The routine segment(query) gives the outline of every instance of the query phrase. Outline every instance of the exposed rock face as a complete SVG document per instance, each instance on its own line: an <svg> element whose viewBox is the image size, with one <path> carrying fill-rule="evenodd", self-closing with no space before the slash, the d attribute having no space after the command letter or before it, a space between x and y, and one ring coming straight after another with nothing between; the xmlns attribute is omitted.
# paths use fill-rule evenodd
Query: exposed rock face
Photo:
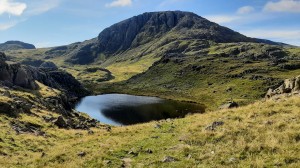
<svg viewBox="0 0 300 168"><path fill-rule="evenodd" d="M7 41L7 42L0 44L0 51L12 50L25 49L36 49L36 47L34 45L26 43L19 41Z"/></svg>
<svg viewBox="0 0 300 168"><path fill-rule="evenodd" d="M300 92L300 76L297 77L289 79L286 79L283 84L279 87L275 89L269 89L266 95L266 98L270 98L277 95L284 94L299 94Z"/></svg>
<svg viewBox="0 0 300 168"><path fill-rule="evenodd" d="M17 86L22 87L28 89L34 90L38 89L38 85L34 81L38 81L50 87L58 89L66 92L68 96L73 97L81 97L87 95L89 92L71 75L66 72L50 69L42 69L28 66L24 66L20 64L8 64L4 61L0 61L0 82L7 86Z"/></svg>
<svg viewBox="0 0 300 168"><path fill-rule="evenodd" d="M201 17L193 13L176 11L169 11L167 12L158 12L146 13L131 18L116 24L104 30L99 34L98 39L99 47L100 51L106 53L111 54L120 51L124 51L131 47L135 47L141 45L161 36L170 31L186 34L189 38L202 39L212 40L218 42L226 42L249 41L253 40L242 35L227 28L220 26Z"/></svg>
<svg viewBox="0 0 300 168"><path fill-rule="evenodd" d="M181 39L191 39L208 40L218 42L257 42L258 40L247 37L227 28L212 22L193 13L177 11L169 11L165 12L156 12L146 13L128 19L113 25L110 27L105 29L99 34L98 38L83 42L71 54L71 58L67 61L76 64L87 64L93 62L95 58L102 54L110 56L147 43L170 34L179 34Z"/></svg>

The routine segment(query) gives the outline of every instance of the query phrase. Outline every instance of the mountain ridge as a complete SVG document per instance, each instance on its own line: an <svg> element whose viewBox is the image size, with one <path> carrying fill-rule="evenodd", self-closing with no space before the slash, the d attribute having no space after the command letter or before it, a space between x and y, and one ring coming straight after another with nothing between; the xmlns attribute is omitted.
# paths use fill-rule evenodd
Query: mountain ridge
<svg viewBox="0 0 300 168"><path fill-rule="evenodd" d="M234 42L253 42L279 45L279 43L260 39L247 37L226 27L221 26L191 12L175 11L164 11L162 12L147 12L127 19L112 25L101 32L96 39L88 40L84 42L76 49L78 51L72 53L67 61L68 62L76 64L86 64L93 63L101 55L108 57L119 54L126 51L154 41L161 37L171 41L183 39L193 39L217 42L218 43L223 42L227 43ZM173 38L172 36L177 33L178 37ZM88 61L81 61L85 58L80 57L86 57ZM170 43L167 41L163 43Z"/></svg>
<svg viewBox="0 0 300 168"><path fill-rule="evenodd" d="M0 43L0 51L14 50L25 49L36 49L36 48L33 44L25 43L21 41L15 41L11 40L13 41L8 41L4 43Z"/></svg>

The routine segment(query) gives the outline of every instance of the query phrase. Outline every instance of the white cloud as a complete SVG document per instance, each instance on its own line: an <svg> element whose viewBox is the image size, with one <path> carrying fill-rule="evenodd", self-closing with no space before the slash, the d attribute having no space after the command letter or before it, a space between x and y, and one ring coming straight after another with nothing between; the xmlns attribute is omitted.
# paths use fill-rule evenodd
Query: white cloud
<svg viewBox="0 0 300 168"><path fill-rule="evenodd" d="M0 0L0 15L5 14L3 13L7 13L9 14L18 16L22 15L22 14L27 7L27 5L25 3L15 2L12 0Z"/></svg>
<svg viewBox="0 0 300 168"><path fill-rule="evenodd" d="M274 29L256 29L258 30L253 30L245 31L241 30L240 32L250 37L260 38L273 40L278 42L282 42L294 45L296 45L300 46L300 30L282 29L278 30Z"/></svg>
<svg viewBox="0 0 300 168"><path fill-rule="evenodd" d="M233 22L239 20L240 18L239 16L227 15L208 15L210 16L206 16L204 17L211 21L216 23L221 24Z"/></svg>
<svg viewBox="0 0 300 168"><path fill-rule="evenodd" d="M114 1L105 5L107 7L121 7L130 6L132 4L132 0L114 0Z"/></svg>
<svg viewBox="0 0 300 168"><path fill-rule="evenodd" d="M285 12L300 13L300 1L298 0L280 0L277 2L269 2L265 5L263 10L269 12Z"/></svg>
<svg viewBox="0 0 300 168"><path fill-rule="evenodd" d="M17 23L15 22L9 22L11 23L6 23L0 24L0 32L2 30L6 30L10 28L15 26Z"/></svg>
<svg viewBox="0 0 300 168"><path fill-rule="evenodd" d="M252 13L255 9L251 6L246 6L242 7L237 10L237 14L247 14Z"/></svg>
<svg viewBox="0 0 300 168"><path fill-rule="evenodd" d="M60 5L61 0L50 0L52 1L46 0L35 0L31 1L28 5L28 9L26 13L28 15L33 16L31 15L36 15L44 13Z"/></svg>

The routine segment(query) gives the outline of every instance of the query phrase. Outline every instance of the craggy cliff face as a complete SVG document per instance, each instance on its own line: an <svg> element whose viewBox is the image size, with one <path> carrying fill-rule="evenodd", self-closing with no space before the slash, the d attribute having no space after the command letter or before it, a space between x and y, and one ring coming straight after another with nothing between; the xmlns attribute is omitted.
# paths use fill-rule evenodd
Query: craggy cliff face
<svg viewBox="0 0 300 168"><path fill-rule="evenodd" d="M76 97L81 97L87 95L88 93L80 83L71 75L65 72L54 69L37 68L29 66L22 65L18 63L9 64L5 62L6 58L5 53L0 53L0 83L6 86L11 87L16 86L28 89L35 90L39 88L35 81L38 81L50 87L65 91L69 96Z"/></svg>

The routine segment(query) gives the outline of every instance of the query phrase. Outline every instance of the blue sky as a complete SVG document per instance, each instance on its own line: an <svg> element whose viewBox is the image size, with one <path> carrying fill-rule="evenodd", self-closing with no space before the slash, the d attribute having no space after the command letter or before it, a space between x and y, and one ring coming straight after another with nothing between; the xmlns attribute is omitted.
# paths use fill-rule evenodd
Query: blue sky
<svg viewBox="0 0 300 168"><path fill-rule="evenodd" d="M48 47L68 44L93 38L97 36L103 29L113 24L133 16L146 12L156 11L177 10L193 12L203 17L251 37L264 38L300 46L300 0L0 0L0 43L10 40L19 40L34 44L38 47Z"/></svg>

